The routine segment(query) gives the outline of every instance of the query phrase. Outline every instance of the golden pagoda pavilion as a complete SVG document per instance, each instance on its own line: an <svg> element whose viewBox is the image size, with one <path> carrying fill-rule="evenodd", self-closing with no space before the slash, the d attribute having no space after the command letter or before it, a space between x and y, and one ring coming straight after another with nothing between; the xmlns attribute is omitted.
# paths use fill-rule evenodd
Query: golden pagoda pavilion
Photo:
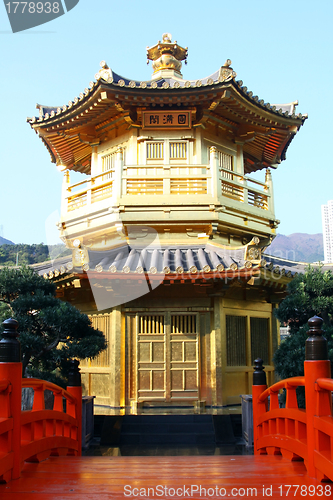
<svg viewBox="0 0 333 500"><path fill-rule="evenodd" d="M58 297L70 302L91 317L93 325L104 331L109 348L96 359L81 363L84 394L96 396L95 404L118 408L132 405L157 406L205 405L215 407L240 403L240 393L251 393L253 360L260 356L264 361L270 384L274 376L272 357L279 341L279 325L273 313L284 294L286 285L298 269L296 264L262 256L263 252L274 237L279 221L275 218L271 169L285 159L287 148L307 116L294 113L297 102L281 105L272 105L259 98L238 80L229 60L211 76L195 80L184 80L181 70L188 51L165 33L161 41L147 49L148 62L152 60L153 76L147 81L130 80L117 74L103 60L95 81L72 101L60 107L39 106L39 117L27 119L50 152L51 159L64 174L59 232L61 238L72 251L72 256L40 267L39 272L56 283ZM71 183L71 171L83 173L81 182ZM265 170L264 183L250 176L258 170Z"/></svg>

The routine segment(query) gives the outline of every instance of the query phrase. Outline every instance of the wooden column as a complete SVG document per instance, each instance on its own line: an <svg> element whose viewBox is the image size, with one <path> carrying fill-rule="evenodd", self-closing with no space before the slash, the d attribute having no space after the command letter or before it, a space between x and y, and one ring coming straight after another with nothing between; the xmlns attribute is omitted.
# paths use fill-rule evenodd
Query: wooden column
<svg viewBox="0 0 333 500"><path fill-rule="evenodd" d="M68 188L70 184L70 175L68 170L65 170L63 178L62 187L61 209L61 214L62 216L66 214L67 214L68 208L68 197L70 194L70 190L69 192Z"/></svg>
<svg viewBox="0 0 333 500"><path fill-rule="evenodd" d="M219 173L218 156L217 149L215 146L211 146L213 147L210 147L210 159L209 164L210 164L211 186L211 194L217 201L221 196L221 187L219 177Z"/></svg>
<svg viewBox="0 0 333 500"><path fill-rule="evenodd" d="M264 371L263 360L260 358L256 358L255 363L253 377L252 395L253 415L253 434L254 450L254 454L260 454L257 448L258 431L258 420L261 415L266 412L267 408L265 402L260 402L258 399L261 393L267 389L266 373Z"/></svg>
<svg viewBox="0 0 333 500"><path fill-rule="evenodd" d="M11 474L8 472L5 480L16 479L20 477L21 463L21 405L22 383L22 374L21 351L20 343L17 339L18 335L17 331L18 323L15 319L8 319L3 322L4 329L3 338L0 342L0 380L7 380L10 385L8 393L4 396L7 400L7 405L1 405L0 410L0 417L9 418L13 419L13 427L8 431L11 436L9 439L9 446L11 443L11 452L13 452L14 458Z"/></svg>
<svg viewBox="0 0 333 500"><path fill-rule="evenodd" d="M223 406L222 380L222 346L221 323L221 310L220 312L221 304L220 305L221 299L217 297L214 300L214 305L213 322L211 334L211 377L212 399L212 406Z"/></svg>
<svg viewBox="0 0 333 500"><path fill-rule="evenodd" d="M310 477L316 477L317 473L314 463L314 450L317 449L316 443L318 438L317 436L318 432L314 427L314 416L320 416L320 405L316 405L318 395L315 387L317 378L330 378L331 372L330 361L328 360L327 341L323 335L322 327L323 321L320 317L315 316L308 321L309 329L308 334L310 335L306 341L305 350L305 360L304 364L305 386L306 412L307 418L307 434L308 460L307 469Z"/></svg>
<svg viewBox="0 0 333 500"><path fill-rule="evenodd" d="M123 382L122 377L125 375L122 372L123 364L124 344L123 340L124 334L122 331L122 319L121 306L113 308L111 315L111 322L109 346L110 352L110 405L116 407L120 407L123 400Z"/></svg>
<svg viewBox="0 0 333 500"><path fill-rule="evenodd" d="M67 391L71 394L76 398L76 403L72 405L68 403L67 413L72 416L76 419L78 424L77 431L77 436L70 436L78 441L78 456L81 456L82 452L82 392L81 377L78 360L71 360L71 370L69 374L68 382Z"/></svg>
<svg viewBox="0 0 333 500"><path fill-rule="evenodd" d="M120 146L116 151L115 172L115 179L113 183L112 196L113 199L118 203L120 198L122 195L122 186L123 168L124 164L123 157L123 150ZM126 186L123 186L124 192L125 195L126 193Z"/></svg>
<svg viewBox="0 0 333 500"><path fill-rule="evenodd" d="M273 186L273 182L271 172L269 168L267 168L266 171L265 180L266 188L268 196L268 211L274 214L274 201Z"/></svg>

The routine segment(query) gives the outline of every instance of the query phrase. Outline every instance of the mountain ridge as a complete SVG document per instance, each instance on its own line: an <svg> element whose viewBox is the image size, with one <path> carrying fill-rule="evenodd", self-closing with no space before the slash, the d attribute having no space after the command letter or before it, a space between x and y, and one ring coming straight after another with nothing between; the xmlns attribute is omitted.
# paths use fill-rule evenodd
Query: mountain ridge
<svg viewBox="0 0 333 500"><path fill-rule="evenodd" d="M323 261L324 257L323 241L323 237L322 233L311 234L305 233L293 233L289 235L277 234L270 246L266 247L265 254L297 262L314 263L313 262ZM36 247L36 245L16 245L11 241L0 236L0 245L12 245L17 246L17 251L21 251L23 247ZM12 248L11 254L14 250ZM42 245L37 245L38 247Z"/></svg>
<svg viewBox="0 0 333 500"><path fill-rule="evenodd" d="M4 238L0 236L0 245L6 244L13 245L15 244L11 241Z"/></svg>
<svg viewBox="0 0 333 500"><path fill-rule="evenodd" d="M266 254L281 258L298 262L312 263L320 261L323 262L324 258L323 237L322 233L311 234L305 233L293 233L289 235L277 234L270 246L267 247L265 251Z"/></svg>

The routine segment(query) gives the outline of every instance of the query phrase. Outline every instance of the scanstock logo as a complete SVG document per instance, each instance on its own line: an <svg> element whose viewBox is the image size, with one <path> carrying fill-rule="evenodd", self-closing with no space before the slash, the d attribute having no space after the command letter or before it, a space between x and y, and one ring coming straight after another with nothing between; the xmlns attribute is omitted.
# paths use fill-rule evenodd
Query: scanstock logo
<svg viewBox="0 0 333 500"><path fill-rule="evenodd" d="M73 9L79 2L79 0L52 0L48 1L44 0L38 1L11 1L3 0L13 33L22 31L44 24L61 16Z"/></svg>

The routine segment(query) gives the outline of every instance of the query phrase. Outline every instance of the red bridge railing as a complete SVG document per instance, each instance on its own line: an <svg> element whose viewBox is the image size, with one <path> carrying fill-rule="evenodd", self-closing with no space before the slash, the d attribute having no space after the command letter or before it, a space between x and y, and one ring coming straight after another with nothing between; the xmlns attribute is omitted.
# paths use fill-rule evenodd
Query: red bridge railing
<svg viewBox="0 0 333 500"><path fill-rule="evenodd" d="M4 323L5 327L4 338L0 343L0 482L6 482L18 478L25 461L32 462L38 462L45 459L51 455L81 455L82 398L82 393L78 361L74 360L73 365L73 371L70 376L69 385L66 390L52 383L36 379L22 379L22 364L20 360L20 350L19 343L16 339L17 321L7 319ZM32 388L34 393L32 410L21 410L22 388ZM53 392L53 409L45 409L45 390Z"/></svg>
<svg viewBox="0 0 333 500"><path fill-rule="evenodd" d="M315 316L309 320L309 337L306 342L306 359L304 363L304 377L295 377L283 380L267 388L266 379L261 360L256 360L252 391L253 403L254 454L265 454L282 455L292 460L304 460L307 469L308 475L322 481L333 480L333 428L332 401L333 381L331 377L331 368L327 353L327 341L322 335L321 327L324 320ZM305 386L305 395L306 409L299 408L297 402L296 387ZM285 407L280 407L279 394L283 388L286 393Z"/></svg>

